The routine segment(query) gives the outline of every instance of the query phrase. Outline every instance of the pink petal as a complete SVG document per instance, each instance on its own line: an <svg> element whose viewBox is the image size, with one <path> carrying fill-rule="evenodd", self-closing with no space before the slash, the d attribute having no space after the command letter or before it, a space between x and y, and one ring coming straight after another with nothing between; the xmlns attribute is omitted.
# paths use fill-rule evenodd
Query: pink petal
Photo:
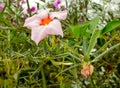
<svg viewBox="0 0 120 88"><path fill-rule="evenodd" d="M63 38L63 33L60 21L56 19L54 20L47 25L46 27L47 27L45 31L46 31L47 34L54 35L61 35Z"/></svg>
<svg viewBox="0 0 120 88"><path fill-rule="evenodd" d="M40 26L39 23L41 22L37 21L33 21L33 22L28 23L23 26L25 26L29 29L32 29Z"/></svg>
<svg viewBox="0 0 120 88"><path fill-rule="evenodd" d="M45 26L41 26L37 27L33 29L32 30L31 34L31 38L36 44L36 45L40 44L38 43L47 36L47 34L45 30Z"/></svg>
<svg viewBox="0 0 120 88"><path fill-rule="evenodd" d="M36 16L38 15L33 15L35 16L30 17L25 20L24 26L26 26L26 27L31 29L34 25L37 26L35 25L39 25L40 21L38 17Z"/></svg>
<svg viewBox="0 0 120 88"><path fill-rule="evenodd" d="M42 10L38 11L38 13L34 15L33 16L26 19L24 25L25 26L30 29L33 29L33 27L38 26L39 26L39 25L41 21L41 19L47 18L48 16L49 10L48 9L46 10Z"/></svg>
<svg viewBox="0 0 120 88"><path fill-rule="evenodd" d="M67 16L67 11L65 9L64 11L54 12L50 12L50 18L54 19L55 18L62 19L60 20L65 20Z"/></svg>
<svg viewBox="0 0 120 88"><path fill-rule="evenodd" d="M37 17L38 17L42 18L40 19L47 18L49 13L50 9L42 10L44 9L40 10L37 12Z"/></svg>
<svg viewBox="0 0 120 88"><path fill-rule="evenodd" d="M60 21L58 20L53 20L52 22L45 26L37 26L32 29L31 38L34 42L35 40L36 45L38 45L41 40L42 40L46 37L48 37L46 36L50 34L51 35L61 35L63 38L63 33Z"/></svg>

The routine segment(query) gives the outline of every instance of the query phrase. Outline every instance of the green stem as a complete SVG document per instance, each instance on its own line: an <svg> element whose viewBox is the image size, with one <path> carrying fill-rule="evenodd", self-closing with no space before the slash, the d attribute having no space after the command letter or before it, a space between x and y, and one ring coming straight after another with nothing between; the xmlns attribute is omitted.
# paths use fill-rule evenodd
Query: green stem
<svg viewBox="0 0 120 88"><path fill-rule="evenodd" d="M43 66L41 69L42 80L43 82L43 88L47 88L46 83L46 81L44 71Z"/></svg>
<svg viewBox="0 0 120 88"><path fill-rule="evenodd" d="M4 80L4 88L7 88L7 82L8 81Z"/></svg>
<svg viewBox="0 0 120 88"><path fill-rule="evenodd" d="M98 56L93 60L90 62L98 62L96 61L100 60L100 58L101 58L106 54L115 48L119 46L120 46L120 43L119 43L115 45L110 48Z"/></svg>
<svg viewBox="0 0 120 88"><path fill-rule="evenodd" d="M75 55L68 52L62 54L56 55L57 58L61 57L60 58L63 56L70 56L77 60L77 61L82 62L83 62L79 57L75 56Z"/></svg>
<svg viewBox="0 0 120 88"><path fill-rule="evenodd" d="M76 64L72 66L65 69L57 74L55 77L57 77L61 74L73 68L77 67L81 65L81 63L77 64Z"/></svg>
<svg viewBox="0 0 120 88"><path fill-rule="evenodd" d="M10 30L6 31L8 32L7 37L8 42L7 47L8 45L7 49L8 47L8 53L11 53L10 51L11 49L11 41L10 34ZM8 56L9 57L8 55L9 55L11 54L6 55Z"/></svg>
<svg viewBox="0 0 120 88"><path fill-rule="evenodd" d="M30 9L29 0L26 0L27 2L28 11L30 16L31 16L31 12L29 11Z"/></svg>
<svg viewBox="0 0 120 88"><path fill-rule="evenodd" d="M5 38L6 38L8 37L0 33L0 37L1 36Z"/></svg>
<svg viewBox="0 0 120 88"><path fill-rule="evenodd" d="M117 35L114 36L107 42L98 50L94 53L94 57L95 56L100 52L107 47L110 43Z"/></svg>

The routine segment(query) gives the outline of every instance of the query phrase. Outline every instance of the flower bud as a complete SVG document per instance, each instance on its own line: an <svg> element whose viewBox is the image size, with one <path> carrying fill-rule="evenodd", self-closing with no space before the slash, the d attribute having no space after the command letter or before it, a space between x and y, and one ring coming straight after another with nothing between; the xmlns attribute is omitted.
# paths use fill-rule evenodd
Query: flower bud
<svg viewBox="0 0 120 88"><path fill-rule="evenodd" d="M89 64L85 64L87 65L83 65L83 67L81 71L81 73L86 79L91 75L92 75L94 69L93 65Z"/></svg>

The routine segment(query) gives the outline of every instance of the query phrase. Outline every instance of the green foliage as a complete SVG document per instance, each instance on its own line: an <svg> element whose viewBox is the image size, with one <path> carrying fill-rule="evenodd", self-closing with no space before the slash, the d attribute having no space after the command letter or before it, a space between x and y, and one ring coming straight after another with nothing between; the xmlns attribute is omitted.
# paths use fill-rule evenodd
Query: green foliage
<svg viewBox="0 0 120 88"><path fill-rule="evenodd" d="M89 22L84 22L86 23L81 23L77 25L70 26L70 28L69 29L72 35L77 38L82 38L83 36L87 37L86 34L87 28L88 30Z"/></svg>
<svg viewBox="0 0 120 88"><path fill-rule="evenodd" d="M89 88L117 88L120 84L120 56L120 22L117 18L115 21L115 19L106 24L104 28L100 28L100 22L106 21L103 18L101 21L101 16L95 17L89 21L87 12L88 8L88 4L92 2L85 0L86 1L74 0L78 3L71 2L69 6L67 0L66 0L68 15L67 19L62 22L62 26L64 31L64 37L62 38L58 36L49 36L45 39L40 42L37 47L31 39L30 30L23 26L25 20L23 10L20 10L20 6L17 6L17 0L14 3L10 2L9 3L5 0L4 0L6 5L2 11L0 11L0 87L7 88ZM87 79L79 73L85 63L91 63L94 67L94 71ZM30 16L35 14L31 12L26 15ZM80 19L85 20L82 22L80 22ZM60 8L56 10L61 10ZM28 6L29 8L29 2ZM85 6L85 8L82 7ZM46 7L47 9L47 4Z"/></svg>
<svg viewBox="0 0 120 88"><path fill-rule="evenodd" d="M112 20L114 21L109 22L103 29L101 33L101 34L105 34L110 31L111 31L116 28L119 27L120 27L120 21L116 21Z"/></svg>
<svg viewBox="0 0 120 88"><path fill-rule="evenodd" d="M78 38L82 38L82 37L86 38L90 37L90 33L91 35L96 29L98 25L99 19L99 17L96 17L90 21L86 22L82 22L76 25L70 25L69 29L71 34L75 37ZM94 25L93 26L93 24L94 24Z"/></svg>

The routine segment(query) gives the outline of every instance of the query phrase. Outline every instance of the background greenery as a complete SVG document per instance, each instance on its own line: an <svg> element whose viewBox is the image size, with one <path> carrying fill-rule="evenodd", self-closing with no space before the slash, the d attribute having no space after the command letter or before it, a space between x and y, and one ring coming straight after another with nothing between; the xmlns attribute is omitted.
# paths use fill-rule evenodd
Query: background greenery
<svg viewBox="0 0 120 88"><path fill-rule="evenodd" d="M33 12L25 13L22 7L21 0L18 0L13 2L9 0L2 0L6 4L1 12L0 10L0 87L7 88L119 88L120 86L120 17L115 15L118 14L119 16L120 8L114 11L110 11L106 9L105 4L108 3L113 3L108 0L104 1L103 5L99 4L100 3L95 3L89 0L74 0L68 3L66 0L66 8L68 11L68 15L66 20L62 21L62 25L64 33L64 38L57 36L50 36L39 43L38 47L30 38L30 30L24 27L23 26L26 16L30 16L36 14ZM94 73L86 80L80 73L82 67L85 62L91 63L94 67ZM52 7L52 2L48 2L44 8ZM62 5L57 9L53 9L58 11L62 9ZM116 4L120 7L120 2ZM38 5L38 9L43 8ZM92 8L93 12L90 12Z"/></svg>

